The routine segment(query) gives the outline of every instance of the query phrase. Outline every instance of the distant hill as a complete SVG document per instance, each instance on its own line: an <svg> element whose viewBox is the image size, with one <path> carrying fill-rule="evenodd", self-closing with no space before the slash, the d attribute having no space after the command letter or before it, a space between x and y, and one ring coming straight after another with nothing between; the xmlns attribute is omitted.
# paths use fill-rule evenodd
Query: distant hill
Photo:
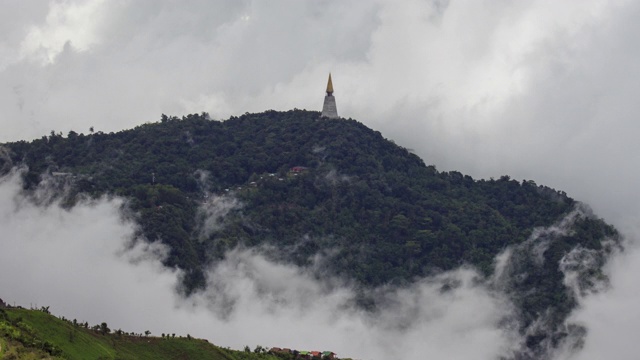
<svg viewBox="0 0 640 360"><path fill-rule="evenodd" d="M112 193L128 198L147 241L161 241L172 249L165 265L186 270L185 293L205 285L204 267L223 258L228 251L240 245L247 247L270 245L273 260L309 267L315 254L324 256L326 275L345 277L366 288L387 284L403 286L417 279L468 263L487 276L494 272L494 257L509 246L517 246L520 265L513 268L521 277L510 282L513 300L519 308L526 327L543 313L551 314L557 332L551 336L541 331L530 336L529 347L564 336L560 325L576 303L564 283L559 261L576 248L593 250L605 260L608 249L602 243L606 238L618 242L617 230L585 211L573 216L567 232L548 235L547 247L539 248L542 261L530 261L532 249L526 245L535 228L551 226L574 211L579 203L559 191L528 181L515 181L506 176L480 181L458 172L441 172L418 157L355 120L321 118L318 112L295 110L284 112L269 111L217 121L210 120L206 114L171 117L163 115L161 121L114 133L53 133L31 142L19 141L1 145L0 168L6 172L18 164L29 167L24 176L26 191L34 188L45 178L59 185L64 206L72 206L80 193L95 196ZM583 278L585 285L602 278L601 260ZM375 301L363 303L375 309Z"/></svg>

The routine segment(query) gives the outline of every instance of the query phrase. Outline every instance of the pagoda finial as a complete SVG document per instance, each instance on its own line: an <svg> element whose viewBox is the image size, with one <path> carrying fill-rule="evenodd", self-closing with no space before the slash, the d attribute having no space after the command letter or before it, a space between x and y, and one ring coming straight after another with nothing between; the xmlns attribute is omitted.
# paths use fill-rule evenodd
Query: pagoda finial
<svg viewBox="0 0 640 360"><path fill-rule="evenodd" d="M327 85L327 90L326 88L327 95L332 95L333 91L333 88L331 74L330 72Z"/></svg>
<svg viewBox="0 0 640 360"><path fill-rule="evenodd" d="M335 98L332 94L333 94L333 86L332 81L331 74L330 72L327 85L326 94L324 101L321 117L330 118L339 118L337 111L336 103Z"/></svg>

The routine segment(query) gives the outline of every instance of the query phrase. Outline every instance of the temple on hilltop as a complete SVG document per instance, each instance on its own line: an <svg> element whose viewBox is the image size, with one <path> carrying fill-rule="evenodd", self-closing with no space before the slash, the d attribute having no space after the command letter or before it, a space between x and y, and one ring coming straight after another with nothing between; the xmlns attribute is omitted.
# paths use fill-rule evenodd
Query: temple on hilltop
<svg viewBox="0 0 640 360"><path fill-rule="evenodd" d="M329 76L326 91L326 95L324 101L322 112L322 117L331 118L339 118L336 105L335 98L333 95L333 88L331 74Z"/></svg>

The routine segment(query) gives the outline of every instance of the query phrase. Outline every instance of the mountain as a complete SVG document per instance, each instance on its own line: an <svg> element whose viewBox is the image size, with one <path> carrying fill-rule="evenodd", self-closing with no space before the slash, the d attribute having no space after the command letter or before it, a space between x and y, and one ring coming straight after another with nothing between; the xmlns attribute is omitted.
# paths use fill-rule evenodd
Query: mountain
<svg viewBox="0 0 640 360"><path fill-rule="evenodd" d="M315 269L317 276L344 277L364 290L384 285L402 287L424 277L466 265L475 267L486 279L490 278L512 298L522 320L520 331L527 336L526 352L538 356L535 349L556 344L574 330L565 328L564 321L577 302L565 281L565 272L576 271L579 289L586 291L607 278L600 272L610 250L619 244L618 232L565 193L528 181L516 181L505 175L497 179L474 179L457 171L443 172L354 119L323 119L318 112L295 110L284 112L269 111L217 121L210 120L206 113L179 118L162 115L161 121L114 133L53 133L31 142L21 141L3 144L0 148L0 168L5 173L22 166L25 191L34 193L39 184L46 183L57 189L55 198L33 196L34 201L52 201L57 198L70 207L83 196L119 195L128 199L128 210L140 225L140 237L150 242L161 241L171 249L164 265L185 270L184 289L185 295L207 284L204 269L238 246L263 249L273 260ZM581 255L594 258L587 269L572 265L571 260ZM497 269L495 257L509 249L511 261ZM376 299L363 295L360 304L375 312ZM546 327L537 326L543 317Z"/></svg>

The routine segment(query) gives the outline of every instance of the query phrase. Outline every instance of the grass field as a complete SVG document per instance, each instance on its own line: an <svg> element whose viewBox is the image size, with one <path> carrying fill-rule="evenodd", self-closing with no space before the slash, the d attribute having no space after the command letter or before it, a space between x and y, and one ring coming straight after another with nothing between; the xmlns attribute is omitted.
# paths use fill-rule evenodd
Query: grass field
<svg viewBox="0 0 640 360"><path fill-rule="evenodd" d="M104 359L133 360L192 359L227 360L254 359L279 359L272 355L248 353L219 348L205 340L181 337L171 338L118 335L113 333L104 335L98 331L87 329L38 310L18 309L4 309L9 319L6 326L17 323L11 331L19 331L29 333L35 338L32 344L16 344L21 348L19 357L8 353L10 346L6 343L14 341L7 335L0 337L0 344L2 348L0 352L0 359L8 358L22 358L42 359L45 353L41 349L46 341L62 351L59 357L47 357L51 359L62 358L71 360ZM17 354L17 349L10 349Z"/></svg>

